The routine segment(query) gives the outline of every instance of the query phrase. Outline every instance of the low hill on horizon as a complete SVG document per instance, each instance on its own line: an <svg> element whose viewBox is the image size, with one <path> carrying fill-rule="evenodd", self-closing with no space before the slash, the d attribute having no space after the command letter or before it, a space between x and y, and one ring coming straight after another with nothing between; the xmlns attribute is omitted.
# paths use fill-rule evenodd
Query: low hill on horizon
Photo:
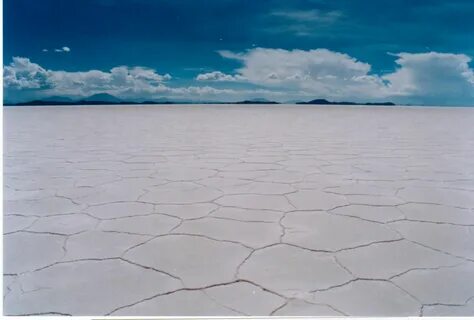
<svg viewBox="0 0 474 320"><path fill-rule="evenodd" d="M232 102L230 103L241 104L279 104L279 102L273 101L263 98L255 98L253 99L244 100L242 101Z"/></svg>
<svg viewBox="0 0 474 320"><path fill-rule="evenodd" d="M341 102L335 102L329 101L325 99L315 99L310 101L304 102L297 102L296 104L320 105L378 105L391 106L395 106L396 104L392 102L368 102L364 103L350 102L345 101Z"/></svg>

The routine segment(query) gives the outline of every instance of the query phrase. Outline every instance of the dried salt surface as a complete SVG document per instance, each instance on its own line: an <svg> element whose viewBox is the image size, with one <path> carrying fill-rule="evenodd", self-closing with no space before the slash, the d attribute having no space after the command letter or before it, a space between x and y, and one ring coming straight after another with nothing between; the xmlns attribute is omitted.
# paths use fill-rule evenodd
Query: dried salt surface
<svg viewBox="0 0 474 320"><path fill-rule="evenodd" d="M16 107L5 109L4 194L4 314L9 315L194 315L212 316L267 315L440 316L453 315L474 316L474 108L332 107L301 106L175 105L163 106Z"/></svg>

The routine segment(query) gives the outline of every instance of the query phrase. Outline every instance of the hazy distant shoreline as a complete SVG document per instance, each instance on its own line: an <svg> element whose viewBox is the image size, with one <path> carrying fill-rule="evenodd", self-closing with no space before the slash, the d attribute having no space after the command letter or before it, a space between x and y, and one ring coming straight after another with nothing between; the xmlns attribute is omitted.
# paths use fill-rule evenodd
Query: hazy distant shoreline
<svg viewBox="0 0 474 320"><path fill-rule="evenodd" d="M150 100L140 99L132 100L122 99L107 93L98 93L88 97L76 98L76 99L65 96L52 96L28 101L16 102L4 101L4 105L13 106L29 105L33 106L50 105L128 105L181 104L298 104L321 105L376 105L393 106L396 104L392 102L365 102L343 101L335 102L320 98L307 101L291 101L282 102L269 100L265 98L256 98L237 101L216 101L210 100L204 101L186 100L182 101L166 98L148 99Z"/></svg>
<svg viewBox="0 0 474 320"><path fill-rule="evenodd" d="M367 109L371 108L378 109L422 109L456 109L460 108L464 109L469 108L474 108L474 106L465 106L421 105L395 105L391 106L381 105L361 105L357 104L351 105L337 105L339 104L323 105L300 104L290 103L264 104L263 103L251 104L225 103L184 103L162 104L127 104L122 104L55 104L33 105L23 104L11 105L4 105L5 108L76 108L91 108L95 107L99 108L103 107L114 108L121 108L134 107L138 108L143 107L173 107L177 108L184 107L224 107L236 107L234 106L251 107L280 108L284 107L299 108L315 108L354 109L358 108L363 109Z"/></svg>
<svg viewBox="0 0 474 320"><path fill-rule="evenodd" d="M391 101L379 102L332 101L320 98L307 101L283 101L283 102L268 100L264 98L257 98L238 101L195 101L191 100L183 101L164 98L160 98L153 100L139 100L131 101L119 98L109 94L101 93L84 98L73 99L68 97L57 96L47 97L42 99L20 102L13 102L5 101L3 105L8 107L17 106L90 106L99 105L115 106L166 105L268 105L288 105L299 106L303 105L314 106L334 106L338 107L345 106L351 106L368 107L372 106L387 107L441 107L445 108L462 107L474 107L474 105L428 105L406 104L397 104Z"/></svg>

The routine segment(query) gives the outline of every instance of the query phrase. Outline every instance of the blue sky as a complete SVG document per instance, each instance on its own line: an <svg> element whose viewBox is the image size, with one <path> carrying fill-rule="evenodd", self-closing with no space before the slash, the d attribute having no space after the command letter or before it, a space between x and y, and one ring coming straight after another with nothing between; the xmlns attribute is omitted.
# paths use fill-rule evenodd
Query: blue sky
<svg viewBox="0 0 474 320"><path fill-rule="evenodd" d="M4 91L6 100L19 101L53 95L80 97L100 92L107 92L126 99L152 99L162 97L181 99L232 101L260 97L282 101L322 98L333 100L381 101L391 100L400 103L456 105L474 105L474 76L472 59L474 52L474 1L468 0L394 0L390 1L328 0L261 0L210 0L204 1L182 0L41 0L4 0Z"/></svg>

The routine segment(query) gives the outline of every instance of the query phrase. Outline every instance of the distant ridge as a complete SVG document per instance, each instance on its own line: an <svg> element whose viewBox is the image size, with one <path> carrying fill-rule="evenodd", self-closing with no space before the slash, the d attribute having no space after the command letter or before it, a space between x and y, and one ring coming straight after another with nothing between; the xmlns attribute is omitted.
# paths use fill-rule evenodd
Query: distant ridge
<svg viewBox="0 0 474 320"><path fill-rule="evenodd" d="M394 106L396 105L392 102L368 102L364 103L350 102L342 101L344 102L332 102L325 99L316 99L306 102L297 102L296 104L320 105L373 105L390 106Z"/></svg>
<svg viewBox="0 0 474 320"><path fill-rule="evenodd" d="M124 100L107 93L98 93L88 97L76 99L76 100L67 97L55 96L47 97L40 99L25 102L13 103L5 101L4 105L9 106L36 106L59 105L138 105L146 104L148 105L159 104L278 104L279 102L269 100L262 98L258 98L234 102L208 101L186 101L170 100L167 98L162 97L151 100Z"/></svg>
<svg viewBox="0 0 474 320"><path fill-rule="evenodd" d="M70 97L58 96L50 96L52 97L47 97L40 100L45 101L63 102L73 102L73 99L69 98Z"/></svg>
<svg viewBox="0 0 474 320"><path fill-rule="evenodd" d="M149 105L158 104L279 104L280 102L268 100L264 98L256 98L233 102L207 101L184 101L170 100L167 98L162 97L151 100L125 100L107 93L98 93L88 97L73 99L68 97L58 96L53 96L25 102L14 103L5 101L4 106L36 106L59 105L140 105L145 104ZM394 102L369 102L365 103L349 102L334 102L323 99L316 99L306 102L293 102L297 104L310 105L367 105L394 106Z"/></svg>
<svg viewBox="0 0 474 320"><path fill-rule="evenodd" d="M177 102L171 101L165 98L159 98L155 100L137 101L130 101L124 100L110 94L106 93L98 93L88 97L82 98L75 100L67 97L57 96L46 97L44 98L30 101L17 103L5 102L4 105L11 106L36 106L59 105L100 105L137 104L167 104L182 103L184 104L188 102Z"/></svg>

